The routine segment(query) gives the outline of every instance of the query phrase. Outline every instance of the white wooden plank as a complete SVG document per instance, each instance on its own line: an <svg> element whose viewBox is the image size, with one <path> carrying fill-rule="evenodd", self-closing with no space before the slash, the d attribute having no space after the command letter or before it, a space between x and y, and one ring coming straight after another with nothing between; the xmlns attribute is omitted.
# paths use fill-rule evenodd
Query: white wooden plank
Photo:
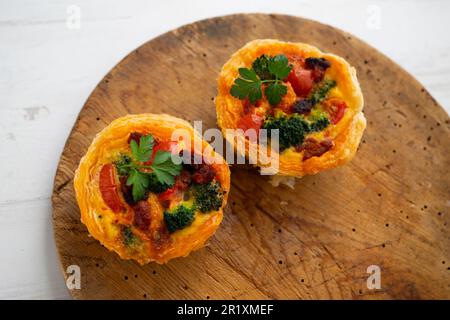
<svg viewBox="0 0 450 320"><path fill-rule="evenodd" d="M0 273L1 277L0 298L5 299L26 299L55 298L64 299L69 297L60 269L55 249L51 219L51 208L50 199L41 199L37 200L25 201L3 205L0 209L0 250L2 254L0 258Z"/></svg>

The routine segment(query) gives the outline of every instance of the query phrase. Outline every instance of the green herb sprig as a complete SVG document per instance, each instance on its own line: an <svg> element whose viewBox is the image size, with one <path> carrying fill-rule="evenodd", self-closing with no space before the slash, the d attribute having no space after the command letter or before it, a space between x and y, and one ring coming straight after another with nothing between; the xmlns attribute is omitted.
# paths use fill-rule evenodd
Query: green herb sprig
<svg viewBox="0 0 450 320"><path fill-rule="evenodd" d="M287 78L292 68L289 64L287 57L284 55L277 55L274 57L270 57L263 55L254 61L251 69L245 68L239 68L239 77L235 80L233 85L230 90L231 95L242 100L248 98L252 104L253 103L262 98L262 85L267 83L264 92L268 100L271 105L276 105L280 102L282 98L287 92L287 87L282 82Z"/></svg>
<svg viewBox="0 0 450 320"><path fill-rule="evenodd" d="M175 177L180 174L182 167L180 158L175 164L172 157L178 157L177 155L173 155L169 152L160 150L156 152L154 159L151 164L144 164L149 161L153 153L154 140L153 136L149 134L141 137L138 144L134 139L130 141L131 157L127 157L127 161L119 161L115 163L119 173L124 176L128 176L126 183L128 186L132 186L132 194L134 202L144 199L150 184L154 182L152 179L156 176L157 180L162 184L170 186L174 185ZM141 171L149 168L151 172Z"/></svg>

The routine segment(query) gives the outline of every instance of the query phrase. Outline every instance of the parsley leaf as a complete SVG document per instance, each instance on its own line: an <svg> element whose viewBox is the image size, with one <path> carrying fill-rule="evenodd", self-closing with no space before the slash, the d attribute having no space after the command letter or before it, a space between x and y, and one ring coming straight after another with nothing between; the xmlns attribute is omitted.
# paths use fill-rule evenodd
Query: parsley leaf
<svg viewBox="0 0 450 320"><path fill-rule="evenodd" d="M157 165L166 162L170 157L171 159L171 153L169 152L159 150L156 154L152 164L155 165Z"/></svg>
<svg viewBox="0 0 450 320"><path fill-rule="evenodd" d="M155 173L154 174L153 172L148 174L149 179L149 183L148 190L151 192L156 193L160 193L166 191L170 186L164 183L161 183L158 179Z"/></svg>
<svg viewBox="0 0 450 320"><path fill-rule="evenodd" d="M176 164L171 160L173 155L169 152L163 151L158 151L155 156L154 160L151 166L151 168L159 181L170 186L174 185L174 177L180 174L182 166L181 164Z"/></svg>
<svg viewBox="0 0 450 320"><path fill-rule="evenodd" d="M251 102L254 103L262 97L261 85L261 81L255 71L250 69L244 68L240 68L239 73L241 77L236 79L233 86L232 86L230 91L231 95L240 99L244 99L248 97Z"/></svg>
<svg viewBox="0 0 450 320"><path fill-rule="evenodd" d="M154 141L154 139L152 135L145 135L140 138L139 144L139 146L135 140L130 140L130 145L132 153L134 159L141 162L145 162L149 160L152 153Z"/></svg>
<svg viewBox="0 0 450 320"><path fill-rule="evenodd" d="M279 103L284 95L287 93L287 87L283 84L283 80L288 76L292 68L289 64L288 58L284 55L279 55L272 57L262 55L253 62L252 69L244 68L239 68L239 77L235 80L233 85L230 90L231 95L242 100L248 98L252 104L253 103L262 98L262 84L266 83L268 84L265 90L265 94L270 104L275 105Z"/></svg>
<svg viewBox="0 0 450 320"><path fill-rule="evenodd" d="M289 64L287 57L284 55L278 55L268 61L268 68L269 72L276 76L277 80L284 80L289 74L292 68Z"/></svg>
<svg viewBox="0 0 450 320"><path fill-rule="evenodd" d="M181 160L178 155L173 155L169 152L160 150L156 152L156 154L151 164L145 164L150 160L153 153L154 138L151 134L140 137L139 143L134 140L130 140L131 156L123 155L115 162L118 171L121 176L128 176L126 183L128 186L132 186L132 195L135 202L145 199L149 191L158 193L163 191L174 184L175 180L175 176L179 175L182 169ZM150 168L152 172L148 172Z"/></svg>
<svg viewBox="0 0 450 320"><path fill-rule="evenodd" d="M144 199L146 196L146 192L149 185L149 178L147 174L139 171L135 168L133 168L130 172L126 183L128 186L132 186L132 195L134 200L137 201Z"/></svg>
<svg viewBox="0 0 450 320"><path fill-rule="evenodd" d="M279 82L275 82L268 85L265 90L265 94L268 100L271 105L277 105L281 100L283 95L284 96L287 92L287 87Z"/></svg>

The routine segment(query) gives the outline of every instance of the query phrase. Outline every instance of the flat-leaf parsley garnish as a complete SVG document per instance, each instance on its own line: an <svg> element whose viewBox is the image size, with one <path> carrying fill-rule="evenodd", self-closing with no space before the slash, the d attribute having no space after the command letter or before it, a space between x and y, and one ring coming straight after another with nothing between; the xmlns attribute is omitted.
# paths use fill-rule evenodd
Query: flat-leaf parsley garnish
<svg viewBox="0 0 450 320"><path fill-rule="evenodd" d="M254 70L245 68L241 68L237 71L239 71L240 78L236 79L232 87L230 92L233 96L238 98L242 100L248 97L251 102L254 103L258 100L261 99L262 95L261 86L262 82Z"/></svg>
<svg viewBox="0 0 450 320"><path fill-rule="evenodd" d="M264 92L268 100L271 105L276 105L280 102L282 98L287 92L287 87L283 82L289 74L292 68L289 64L287 57L284 55L277 55L274 57L269 57L265 55L262 55L254 61L251 69L245 68L239 68L239 77L235 81L230 91L231 95L242 100L248 98L252 104L253 103L262 98L262 85L267 84Z"/></svg>
<svg viewBox="0 0 450 320"><path fill-rule="evenodd" d="M141 162L145 162L149 160L153 150L154 139L152 135L146 135L141 137L138 144L134 139L130 141L130 146L134 159Z"/></svg>
<svg viewBox="0 0 450 320"><path fill-rule="evenodd" d="M150 184L154 184L154 176L161 184L171 186L174 184L175 176L179 175L182 168L181 161L173 162L173 157L179 157L166 151L158 150L151 164L145 164L150 160L153 153L154 138L151 134L140 137L138 144L134 139L130 141L131 157L125 161L116 162L116 166L120 174L128 177L126 183L128 186L132 186L132 195L135 202L145 198Z"/></svg>

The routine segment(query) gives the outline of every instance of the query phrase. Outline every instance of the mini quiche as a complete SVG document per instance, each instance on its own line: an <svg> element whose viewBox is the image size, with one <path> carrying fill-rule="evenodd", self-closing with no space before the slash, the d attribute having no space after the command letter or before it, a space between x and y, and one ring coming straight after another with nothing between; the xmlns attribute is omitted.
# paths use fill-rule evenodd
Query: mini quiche
<svg viewBox="0 0 450 320"><path fill-rule="evenodd" d="M367 122L362 112L363 106L363 97L356 76L356 71L344 59L332 54L323 53L316 48L307 44L283 42L275 40L256 40L247 44L235 53L223 67L218 80L218 95L216 99L216 109L219 125L228 141L227 129L256 130L257 134L263 129L267 129L270 144L271 129L278 129L278 168L277 175L299 177L335 167L349 161L355 154ZM249 152L250 145L257 144L256 148L263 148L256 141L244 136L246 147L245 152L252 162L262 168L266 165L254 158L257 154Z"/></svg>
<svg viewBox="0 0 450 320"><path fill-rule="evenodd" d="M125 116L115 120L95 137L86 154L82 159L75 174L74 185L81 214L81 220L87 227L91 235L98 240L107 248L118 253L122 259L134 259L143 265L150 262L165 263L173 258L187 256L190 252L203 246L206 240L212 236L222 221L223 209L226 204L230 185L230 172L228 166L221 156L215 153L188 122L168 115L160 114L142 114ZM201 143L188 143L182 139L173 140L173 132L178 129L188 134L187 138Z"/></svg>

